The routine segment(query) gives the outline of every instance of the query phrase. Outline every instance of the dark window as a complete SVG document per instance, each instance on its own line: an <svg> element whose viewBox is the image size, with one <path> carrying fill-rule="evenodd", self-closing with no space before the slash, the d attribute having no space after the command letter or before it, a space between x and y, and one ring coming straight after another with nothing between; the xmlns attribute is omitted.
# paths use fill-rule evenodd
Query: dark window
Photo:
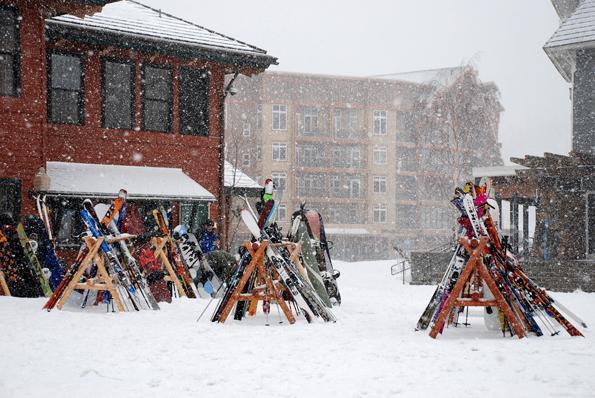
<svg viewBox="0 0 595 398"><path fill-rule="evenodd" d="M400 205L396 207L396 221L397 227L404 228L414 228L417 226L416 213L416 207L409 205Z"/></svg>
<svg viewBox="0 0 595 398"><path fill-rule="evenodd" d="M143 76L142 83L142 97L143 103L142 130L167 132L171 131L172 109L172 70L167 68L144 65L142 71Z"/></svg>
<svg viewBox="0 0 595 398"><path fill-rule="evenodd" d="M415 200L417 196L417 185L415 176L410 176L398 175L396 178L396 192L397 200Z"/></svg>
<svg viewBox="0 0 595 398"><path fill-rule="evenodd" d="M19 76L19 60L20 56L19 51L19 20L17 12L14 8L0 7L0 96L16 96L20 93Z"/></svg>
<svg viewBox="0 0 595 398"><path fill-rule="evenodd" d="M180 70L180 130L181 134L188 134L209 136L209 81L210 73L205 70L182 68Z"/></svg>
<svg viewBox="0 0 595 398"><path fill-rule="evenodd" d="M84 119L84 99L83 76L83 68L82 59L80 56L54 53L50 55L49 92L49 108L48 113L50 122L59 123L82 124Z"/></svg>
<svg viewBox="0 0 595 398"><path fill-rule="evenodd" d="M10 214L15 219L20 219L21 194L21 183L19 179L0 179L0 214Z"/></svg>
<svg viewBox="0 0 595 398"><path fill-rule="evenodd" d="M103 127L108 128L131 129L134 127L134 100L135 84L134 73L135 69L133 63L110 61L104 60L102 72L103 80L103 100L102 104L103 114Z"/></svg>

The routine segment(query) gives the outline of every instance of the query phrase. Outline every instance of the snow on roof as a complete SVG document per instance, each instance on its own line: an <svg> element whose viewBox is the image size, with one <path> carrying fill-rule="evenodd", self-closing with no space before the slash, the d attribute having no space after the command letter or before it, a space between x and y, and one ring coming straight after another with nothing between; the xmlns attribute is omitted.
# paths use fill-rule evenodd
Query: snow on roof
<svg viewBox="0 0 595 398"><path fill-rule="evenodd" d="M178 168L148 167L97 164L74 163L47 161L45 170L50 178L50 187L47 194L82 197L111 198L116 197L118 192L121 188L128 190L128 197L132 199L147 199L201 201L214 201L215 197L208 191Z"/></svg>
<svg viewBox="0 0 595 398"><path fill-rule="evenodd" d="M446 68L432 69L426 70L406 72L372 76L370 77L377 79L398 80L421 84L448 85L454 81L465 69L462 67L448 67Z"/></svg>
<svg viewBox="0 0 595 398"><path fill-rule="evenodd" d="M595 41L595 0L583 0L571 16L562 22L560 26L548 41L544 44L544 49L573 45Z"/></svg>
<svg viewBox="0 0 595 398"><path fill-rule="evenodd" d="M64 15L48 19L49 22L83 27L87 29L135 35L142 37L183 43L200 47L216 48L260 55L266 55L266 51L251 45L193 23L155 9L133 0L123 0L104 6L101 12L82 18L72 15Z"/></svg>
<svg viewBox="0 0 595 398"><path fill-rule="evenodd" d="M365 235L370 234L368 230L364 228L333 228L325 227L325 232L329 235Z"/></svg>
<svg viewBox="0 0 595 398"><path fill-rule="evenodd" d="M511 176L516 175L516 171L519 170L528 169L527 167L519 165L510 165L506 166L502 166L480 167L472 167L472 174L474 178L488 177Z"/></svg>
<svg viewBox="0 0 595 398"><path fill-rule="evenodd" d="M227 161L225 161L224 178L224 183L225 187L242 188L249 188L262 189L262 186L260 185L240 170L236 168L230 163Z"/></svg>

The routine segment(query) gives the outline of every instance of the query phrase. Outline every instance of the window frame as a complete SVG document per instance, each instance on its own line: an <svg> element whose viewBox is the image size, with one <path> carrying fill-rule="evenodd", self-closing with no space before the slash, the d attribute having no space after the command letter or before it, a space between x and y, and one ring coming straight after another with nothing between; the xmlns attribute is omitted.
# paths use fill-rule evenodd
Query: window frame
<svg viewBox="0 0 595 398"><path fill-rule="evenodd" d="M140 92L141 102L141 130L144 131L160 133L166 133L168 134L173 133L173 98L174 94L173 90L174 70L174 66L167 64L162 64L140 63L141 83L141 88ZM146 102L145 103L146 97L145 83L146 69L148 67L156 69L169 70L171 74L170 89L170 95L168 103L169 107L167 129L164 131L160 130L148 129L145 122ZM149 98L149 100L156 101L167 102L159 99Z"/></svg>
<svg viewBox="0 0 595 398"><path fill-rule="evenodd" d="M373 161L375 165L386 165L388 162L388 149L386 145L375 145L373 148ZM384 161L379 161L382 159L377 159L376 154L378 153L380 157L380 154L384 154Z"/></svg>
<svg viewBox="0 0 595 398"><path fill-rule="evenodd" d="M251 165L251 158L249 153L246 153L242 154L242 166L245 167L250 167Z"/></svg>
<svg viewBox="0 0 595 398"><path fill-rule="evenodd" d="M273 181L276 189L280 191L284 191L287 190L288 177L286 172L272 172L271 174L271 178ZM283 187L282 189L280 180L284 181Z"/></svg>
<svg viewBox="0 0 595 398"><path fill-rule="evenodd" d="M85 125L86 120L85 116L86 94L85 78L86 74L86 58L83 54L72 52L55 49L52 49L47 51L47 120L49 124L81 125L80 126ZM79 94L78 103L78 114L79 120L78 122L56 121L52 119L52 94L53 90L52 83L52 69L53 65L52 60L52 55L58 55L78 58L80 61L80 79L81 77ZM75 91L73 90L59 89L57 90L70 91Z"/></svg>
<svg viewBox="0 0 595 398"><path fill-rule="evenodd" d="M15 20L15 45L16 49L14 53L1 52L0 55L5 54L10 54L13 58L12 63L13 79L14 77L13 86L13 92L10 94L4 94L0 93L0 97L20 97L22 92L21 83L21 52L22 54L21 45L21 16L20 9L12 5L5 4L0 4L0 10L6 10L14 12Z"/></svg>
<svg viewBox="0 0 595 398"><path fill-rule="evenodd" d="M287 143L282 143L276 142L271 144L272 150L272 160L275 161L282 161L286 162L288 159L288 147ZM279 156L276 159L275 154L276 150ZM285 153L283 157L282 158L281 153ZM284 151L281 150L283 149Z"/></svg>
<svg viewBox="0 0 595 398"><path fill-rule="evenodd" d="M179 134L184 135L206 137L210 135L211 128L210 121L210 93L212 78L211 71L206 68L195 68L184 66L177 67L177 76L175 74L174 66L171 66L172 69L171 96L170 128L169 132L172 132L173 114L173 107L174 95L177 94L178 108L178 114ZM185 124L186 118L184 115L184 107L183 98L184 74L191 73L200 74L204 73L207 77L202 79L206 80L206 88L205 92L206 98L204 113L205 119L203 128L199 127L197 131L185 129ZM178 82L177 87L177 93L174 93L174 80L177 78ZM194 128L198 126L190 126Z"/></svg>
<svg viewBox="0 0 595 398"><path fill-rule="evenodd" d="M387 123L388 116L386 110L373 110L373 135L379 136L383 136L387 135L388 128ZM376 125L378 120L378 126Z"/></svg>
<svg viewBox="0 0 595 398"><path fill-rule="evenodd" d="M100 72L101 88L101 122L102 128L107 129L133 130L136 126L136 80L137 68L135 60L113 58L109 57L102 57L101 60ZM131 126L126 128L122 127L106 127L105 119L106 91L107 88L105 80L105 66L107 62L131 65L132 67L130 81L130 86L131 90L130 94L131 108Z"/></svg>
<svg viewBox="0 0 595 398"><path fill-rule="evenodd" d="M286 131L287 129L287 124L288 108L287 104L273 104L272 107L272 113L271 122L272 130L275 131ZM278 127L275 127L275 115L277 114L279 118L278 121ZM281 125L281 115L284 115L284 125L282 128ZM282 112L281 107L285 108ZM277 111L274 107L278 107Z"/></svg>
<svg viewBox="0 0 595 398"><path fill-rule="evenodd" d="M373 223L376 224L386 224L388 221L388 212L386 204L376 204L373 208Z"/></svg>
<svg viewBox="0 0 595 398"><path fill-rule="evenodd" d="M387 192L387 177L385 176L373 176L373 193L383 194Z"/></svg>

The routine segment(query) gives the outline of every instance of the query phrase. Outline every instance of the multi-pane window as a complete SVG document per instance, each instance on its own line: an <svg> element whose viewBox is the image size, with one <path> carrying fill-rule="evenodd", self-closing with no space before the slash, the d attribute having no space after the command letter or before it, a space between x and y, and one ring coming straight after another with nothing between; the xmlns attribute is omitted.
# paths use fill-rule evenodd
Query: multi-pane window
<svg viewBox="0 0 595 398"><path fill-rule="evenodd" d="M387 163L387 146L375 145L373 149L373 157L374 163L379 165L383 165Z"/></svg>
<svg viewBox="0 0 595 398"><path fill-rule="evenodd" d="M248 153L242 155L242 165L246 167L249 167L251 164L251 159L250 154L246 154Z"/></svg>
<svg viewBox="0 0 595 398"><path fill-rule="evenodd" d="M180 80L179 90L180 106L180 133L185 134L209 136L209 94L210 72L203 69L180 68L179 74ZM166 74L163 69L158 72L160 81L162 93L159 98L164 101L159 107L164 107L168 100L168 105L171 110L171 99L167 95L171 95L171 71L168 69ZM166 119L171 112L170 110L168 114L164 109L160 111ZM169 131L170 129L164 130L158 129L158 131ZM160 127L168 127L164 125Z"/></svg>
<svg viewBox="0 0 595 398"><path fill-rule="evenodd" d="M351 167L357 168L361 166L361 152L359 148L352 148L351 151Z"/></svg>
<svg viewBox="0 0 595 398"><path fill-rule="evenodd" d="M274 185L275 186L277 190L282 191L286 190L287 184L287 174L285 173L277 172L273 172L272 174L272 178Z"/></svg>
<svg viewBox="0 0 595 398"><path fill-rule="evenodd" d="M272 146L272 160L277 161L286 161L287 159L287 144L285 143L273 143Z"/></svg>
<svg viewBox="0 0 595 398"><path fill-rule="evenodd" d="M243 122L242 125L242 135L246 137L250 137L251 135L251 126L249 122Z"/></svg>
<svg viewBox="0 0 595 398"><path fill-rule="evenodd" d="M272 106L272 130L287 130L287 105L280 104L276 104Z"/></svg>
<svg viewBox="0 0 595 398"><path fill-rule="evenodd" d="M386 193L387 189L387 177L385 176L374 176L373 179L373 192L376 193Z"/></svg>
<svg viewBox="0 0 595 398"><path fill-rule="evenodd" d="M83 62L81 56L56 53L51 53L49 60L49 81L48 116L50 122L57 123L82 124L84 120L84 97L83 74Z"/></svg>
<svg viewBox="0 0 595 398"><path fill-rule="evenodd" d="M10 7L0 6L0 96L17 96L20 90L19 83L20 56L19 35L19 18L16 10Z"/></svg>
<svg viewBox="0 0 595 398"><path fill-rule="evenodd" d="M385 204L378 204L374 206L373 211L373 222L377 224L382 223L386 223L387 221L387 209Z"/></svg>
<svg viewBox="0 0 595 398"><path fill-rule="evenodd" d="M396 221L397 227L406 228L414 228L417 226L416 211L416 206L412 205L400 205L396 207Z"/></svg>
<svg viewBox="0 0 595 398"><path fill-rule="evenodd" d="M415 176L410 176L398 175L396 178L396 198L399 200L415 200L417 196L417 185ZM427 190L431 188L429 185L424 188Z"/></svg>
<svg viewBox="0 0 595 398"><path fill-rule="evenodd" d="M103 117L102 124L104 128L131 129L134 127L134 91L135 83L134 75L135 67L133 63L104 60L102 67L103 92L102 105Z"/></svg>
<svg viewBox="0 0 595 398"><path fill-rule="evenodd" d="M171 131L172 109L172 70L168 68L144 65L142 71L142 103L143 107L142 118L142 130L167 132ZM187 114L182 109L186 107L180 106L181 116ZM183 126L182 131L186 130ZM182 98L180 98L182 104Z"/></svg>
<svg viewBox="0 0 595 398"><path fill-rule="evenodd" d="M387 112L385 111L374 111L373 113L373 117L374 127L373 129L374 135L386 135L387 133Z"/></svg>
<svg viewBox="0 0 595 398"><path fill-rule="evenodd" d="M397 172L416 171L417 169L417 150L414 148L405 148L399 147L397 150Z"/></svg>
<svg viewBox="0 0 595 398"><path fill-rule="evenodd" d="M304 109L304 122L303 126L305 134L312 133L318 133L318 109L309 107Z"/></svg>
<svg viewBox="0 0 595 398"><path fill-rule="evenodd" d="M281 222L286 221L287 213L287 208L285 204L280 204L277 210L277 220Z"/></svg>
<svg viewBox="0 0 595 398"><path fill-rule="evenodd" d="M350 179L349 183L350 191L350 197L353 198L359 198L360 196L361 187L361 183L359 178L352 178L354 179Z"/></svg>
<svg viewBox="0 0 595 398"><path fill-rule="evenodd" d="M341 114L341 110L334 110L333 113L333 129L334 133L340 133L342 129L341 128L341 119L342 115Z"/></svg>
<svg viewBox="0 0 595 398"><path fill-rule="evenodd" d="M330 181L331 195L336 196L340 194L341 192L341 180L339 176L335 175L331 176Z"/></svg>

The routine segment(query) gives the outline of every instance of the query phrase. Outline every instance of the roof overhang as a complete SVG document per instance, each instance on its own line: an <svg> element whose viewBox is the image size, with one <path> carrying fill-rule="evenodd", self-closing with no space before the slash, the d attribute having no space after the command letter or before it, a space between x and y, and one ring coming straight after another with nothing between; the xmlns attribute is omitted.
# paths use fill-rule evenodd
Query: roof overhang
<svg viewBox="0 0 595 398"><path fill-rule="evenodd" d="M224 186L226 195L244 195L254 197L259 196L263 187L240 170L227 161L225 161L224 178Z"/></svg>
<svg viewBox="0 0 595 398"><path fill-rule="evenodd" d="M88 15L99 12L101 11L102 7L109 3L113 3L119 0L51 0L49 1L43 1L42 7L41 7L43 14L46 18L65 14L82 15Z"/></svg>
<svg viewBox="0 0 595 398"><path fill-rule="evenodd" d="M115 198L120 189L127 189L129 199L185 201L215 201L215 196L187 175L181 169L175 168L129 166L62 162L47 161L46 166L46 171L50 179L49 189L45 193L49 196L82 197L87 198Z"/></svg>
<svg viewBox="0 0 595 398"><path fill-rule="evenodd" d="M510 165L506 166L502 166L480 167L472 167L472 174L474 178L489 177L512 176L516 175L516 171L528 169L527 167L519 165Z"/></svg>
<svg viewBox="0 0 595 398"><path fill-rule="evenodd" d="M74 41L94 46L115 47L133 50L149 54L158 53L188 59L196 59L220 63L226 65L226 73L238 72L249 76L264 71L271 65L277 65L277 58L266 54L247 53L218 47L203 45L195 45L173 40L149 38L142 35L120 32L109 31L87 27L82 27L75 24L61 21L49 20L46 23L46 36L50 42L65 40Z"/></svg>

